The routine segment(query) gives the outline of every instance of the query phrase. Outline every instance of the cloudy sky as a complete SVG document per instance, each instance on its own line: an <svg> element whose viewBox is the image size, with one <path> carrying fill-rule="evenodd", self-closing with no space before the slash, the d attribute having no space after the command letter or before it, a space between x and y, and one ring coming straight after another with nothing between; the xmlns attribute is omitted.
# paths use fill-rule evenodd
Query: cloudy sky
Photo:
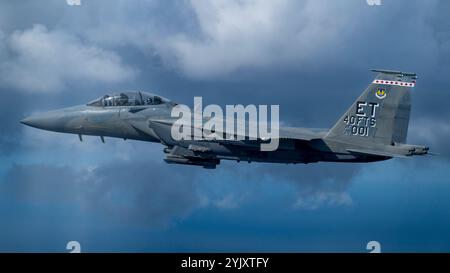
<svg viewBox="0 0 450 273"><path fill-rule="evenodd" d="M0 251L41 251L64 252L67 241L80 241L83 251L164 251L347 251L366 252L366 243L372 240L380 241L383 251L450 251L450 106L450 21L448 17L450 2L443 0L384 0L382 6L368 6L365 1L301 0L258 1L230 1L81 0L81 6L68 6L65 0L0 1L0 109L2 124L0 137ZM192 105L194 96L202 96L205 104L279 104L283 125L329 128L374 77L370 68L382 68L417 72L420 78L413 94L413 106L408 139L409 143L429 145L438 156L364 164L341 164L283 165L224 162L215 170L164 164L162 145L106 138L106 145L93 136L80 143L77 136L42 131L21 125L18 121L31 113L85 103L112 90L136 89L154 92L178 102Z"/></svg>

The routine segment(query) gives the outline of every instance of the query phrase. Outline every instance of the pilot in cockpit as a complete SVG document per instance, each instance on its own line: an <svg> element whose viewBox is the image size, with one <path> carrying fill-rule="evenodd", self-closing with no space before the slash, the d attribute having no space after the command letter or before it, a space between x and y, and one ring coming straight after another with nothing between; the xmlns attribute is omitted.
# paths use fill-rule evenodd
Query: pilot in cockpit
<svg viewBox="0 0 450 273"><path fill-rule="evenodd" d="M87 104L87 105L92 106L108 107L115 106L129 106L152 105L157 105L170 102L169 100L153 94L144 92L123 92L118 94L106 95Z"/></svg>

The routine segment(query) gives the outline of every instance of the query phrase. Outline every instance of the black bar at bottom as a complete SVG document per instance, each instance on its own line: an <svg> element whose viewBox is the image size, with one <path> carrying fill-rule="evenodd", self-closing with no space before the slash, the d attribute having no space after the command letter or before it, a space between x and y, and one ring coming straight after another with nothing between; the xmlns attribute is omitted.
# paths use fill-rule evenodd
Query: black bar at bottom
<svg viewBox="0 0 450 273"><path fill-rule="evenodd" d="M209 253L172 253L162 254L158 253L140 254L111 254L84 253L80 254L0 254L0 262L4 268L22 269L28 266L34 270L44 270L55 269L59 271L64 270L93 270L97 268L103 272L107 270L138 270L142 272L309 272L308 268L318 272L325 270L335 271L341 269L346 270L355 269L361 272L367 269L384 271L397 264L403 269L411 268L416 270L421 266L425 268L429 266L447 268L450 260L450 254L319 254L245 253L240 254L232 253L213 254Z"/></svg>

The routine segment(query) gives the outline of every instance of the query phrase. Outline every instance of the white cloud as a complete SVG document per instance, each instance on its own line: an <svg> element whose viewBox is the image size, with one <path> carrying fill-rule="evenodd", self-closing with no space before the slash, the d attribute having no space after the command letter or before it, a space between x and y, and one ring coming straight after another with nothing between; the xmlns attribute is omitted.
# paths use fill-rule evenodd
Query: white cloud
<svg viewBox="0 0 450 273"><path fill-rule="evenodd" d="M426 19L431 18L436 10L437 1L430 1L426 5L419 1L412 2L406 10L405 4L393 2L376 8L369 6L363 1L346 2L327 0L291 0L269 1L262 0L234 1L229 0L199 1L191 0L190 2L197 25L197 32L185 31L168 35L153 45L162 56L167 65L178 69L191 78L205 78L218 77L239 71L246 68L269 68L273 69L290 67L310 69L315 65L329 66L336 62L345 67L362 65L366 70L368 63L377 63L382 61L382 65L392 65L390 59L397 66L411 67L418 63L423 67L434 65L438 57L436 41ZM415 35L399 35L391 30L391 20L407 10L414 13L403 18L396 27L403 28L413 25L424 39L419 49L414 43ZM379 47L376 42L371 42L374 37L383 37L385 43L398 43L396 47ZM383 58L369 52L379 52L383 50ZM415 59L403 57L415 54ZM365 60L361 62L353 62L353 60ZM432 50L423 50L424 46Z"/></svg>
<svg viewBox="0 0 450 273"><path fill-rule="evenodd" d="M422 67L433 66L438 59L439 51L445 51L445 43L440 50L437 44L435 35L429 25L439 8L436 0L426 2L412 1L406 5L402 2L390 1L379 7L368 6L364 1L300 0L281 0L277 1L251 0L177 1L173 3L149 0L136 1L131 4L125 0L117 0L114 5L107 5L101 1L94 1L88 5L82 6L80 12L74 13L73 8L65 9L64 18L54 23L68 29L84 40L108 48L129 48L136 49L148 57L145 61L161 63L168 69L174 69L189 77L205 79L224 76L249 68L253 71L258 68L275 70L281 68L311 69L318 66L332 66L337 63L342 69L361 66L366 70L368 65L404 67L414 68L418 62ZM395 26L399 29L414 29L416 34L392 31L392 20L402 16ZM420 45L415 43L418 33L422 38ZM395 47L387 46L396 43Z"/></svg>
<svg viewBox="0 0 450 273"><path fill-rule="evenodd" d="M144 1L134 5L129 5L128 1L119 1L114 5L107 6L96 3L96 13L100 20L95 21L95 27L91 18L85 17L81 25L75 24L70 25L80 35L96 43L112 47L130 45L153 57L158 55L167 67L179 70L187 76L195 78L206 78L225 75L247 67L268 67L274 65L295 65L318 56L322 52L327 51L328 46L336 43L342 31L354 17L342 16L353 11L358 5L349 5L334 1L314 0L281 0L277 1L251 0L246 1L235 0L195 1L181 1L176 4L158 5L153 1ZM105 16L109 20L102 20Z"/></svg>
<svg viewBox="0 0 450 273"><path fill-rule="evenodd" d="M86 44L80 39L61 30L49 31L44 25L35 25L30 29L15 32L6 38L6 46L11 54L10 58L0 63L0 81L7 85L29 92L52 92L59 91L71 82L88 81L94 81L110 83L122 82L131 79L136 75L137 71L123 64L121 58L114 52L102 49L96 46Z"/></svg>
<svg viewBox="0 0 450 273"><path fill-rule="evenodd" d="M199 37L182 33L168 38L166 46L170 47L181 69L188 75L194 77L206 77L229 73L242 67L251 66L268 66L283 63L294 63L323 49L323 45L331 43L336 37L339 30L343 25L343 17L333 17L331 25L330 16L339 12L332 10L338 6L329 2L325 5L319 1L292 1L288 0L274 1L237 1L220 0L216 1L190 1L197 18L201 34Z"/></svg>
<svg viewBox="0 0 450 273"><path fill-rule="evenodd" d="M14 84L26 87L33 85L63 86L67 81L90 79L97 81L120 81L134 75L133 70L123 65L120 59L115 53L98 48L135 48L148 57L147 62L160 61L169 69L175 69L192 78L206 78L226 76L246 68L285 69L290 67L310 69L315 66L331 66L337 63L344 69L349 67L375 65L414 68L418 62L422 68L433 66L439 59L442 63L445 58L439 58L439 52L448 53L446 38L434 33L430 23L440 9L437 1L410 1L407 6L402 2L390 1L379 7L370 7L363 1L305 0L281 0L277 1L251 0L178 1L173 3L149 0L130 3L124 0L117 0L114 5L107 5L101 1L93 1L75 13L72 7L61 10L64 17L46 22L64 28L69 32L41 30L42 26L16 33L16 40L23 41L26 36L52 38L58 41L52 48L57 53L68 44L79 54L63 54L62 65L52 64L50 71L29 68L29 64L48 68L48 51L38 52L31 43L26 49L9 48L16 56L12 63L13 70L3 77L8 83L10 74L22 76L24 80ZM401 13L402 17L395 26L400 29L414 28L416 34L391 31L392 23ZM42 55L37 64L25 61L36 55L28 54L29 49ZM57 75L74 65L70 74L74 76ZM89 62L88 70L78 63L78 59ZM422 38L420 45L415 42L419 33ZM37 77L48 78L45 84ZM103 69L96 69L98 63L102 64ZM437 37L441 37L441 45L436 42ZM396 43L395 47L383 46ZM75 37L66 33L76 33ZM96 45L91 47L86 41Z"/></svg>

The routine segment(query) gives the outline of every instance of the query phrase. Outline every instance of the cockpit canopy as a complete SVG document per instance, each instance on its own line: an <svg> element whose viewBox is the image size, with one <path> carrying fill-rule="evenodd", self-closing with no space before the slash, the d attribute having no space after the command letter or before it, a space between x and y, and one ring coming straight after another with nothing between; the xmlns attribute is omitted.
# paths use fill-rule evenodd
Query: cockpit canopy
<svg viewBox="0 0 450 273"><path fill-rule="evenodd" d="M88 103L87 105L90 106L108 107L111 106L136 106L157 105L162 104L170 102L169 100L160 96L153 94L145 92L135 91L129 91L113 94L105 95L102 97Z"/></svg>

